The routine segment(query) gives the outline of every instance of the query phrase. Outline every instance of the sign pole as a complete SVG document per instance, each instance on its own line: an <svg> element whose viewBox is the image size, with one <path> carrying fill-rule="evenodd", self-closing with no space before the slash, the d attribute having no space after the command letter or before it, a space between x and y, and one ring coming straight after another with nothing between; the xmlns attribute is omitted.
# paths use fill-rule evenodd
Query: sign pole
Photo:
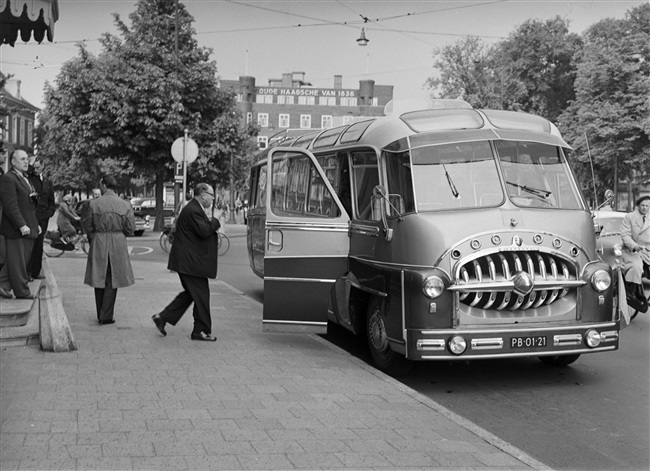
<svg viewBox="0 0 650 471"><path fill-rule="evenodd" d="M187 165L187 156L188 134L188 130L186 129L184 130L183 147L183 192L181 198L181 209L185 206L187 190L186 189Z"/></svg>

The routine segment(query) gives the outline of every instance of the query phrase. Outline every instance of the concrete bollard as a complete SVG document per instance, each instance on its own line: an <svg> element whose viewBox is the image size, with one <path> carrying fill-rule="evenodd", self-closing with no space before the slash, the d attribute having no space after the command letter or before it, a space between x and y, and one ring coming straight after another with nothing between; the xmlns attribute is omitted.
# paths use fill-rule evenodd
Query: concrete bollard
<svg viewBox="0 0 650 471"><path fill-rule="evenodd" d="M45 351L58 352L73 351L79 349L75 341L66 315L63 307L59 289L53 274L47 258L43 258L43 270L45 277L45 285L40 294L40 339L41 349Z"/></svg>

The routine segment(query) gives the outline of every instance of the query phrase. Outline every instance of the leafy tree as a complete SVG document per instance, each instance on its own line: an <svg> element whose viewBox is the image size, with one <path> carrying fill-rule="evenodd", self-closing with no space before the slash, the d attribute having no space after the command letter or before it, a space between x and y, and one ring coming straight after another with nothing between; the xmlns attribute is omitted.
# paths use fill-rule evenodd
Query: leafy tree
<svg viewBox="0 0 650 471"><path fill-rule="evenodd" d="M584 181L591 181L589 152L593 160L596 177L597 196L602 197L606 188L616 188L616 180L627 179L630 184L628 202L634 198L631 191L633 177L650 173L650 4L645 4L629 11L624 20L606 19L591 26L584 34L585 47L579 57L576 84L576 97L559 120L564 136L574 147L579 165L579 173L585 176ZM590 184L587 192L590 196L593 192Z"/></svg>
<svg viewBox="0 0 650 471"><path fill-rule="evenodd" d="M477 108L488 108L522 110L542 115L554 121L573 96L573 82L575 78L575 68L571 59L581 45L579 36L568 33L568 23L558 17L546 22L530 20L524 23L505 40L488 48L479 38L468 37L434 52L434 67L441 71L439 77L430 78L426 84L432 91L434 96L444 96L464 99Z"/></svg>
<svg viewBox="0 0 650 471"><path fill-rule="evenodd" d="M44 148L52 149L51 158L68 162L70 171L76 170L85 177L108 171L142 182L155 183L157 199L156 231L162 229L163 194L164 182L172 178L174 162L170 154L171 144L187 130L200 147L200 158L188 168L189 179L198 178L218 181L229 169L229 152L245 156L247 140L257 131L252 127L241 130L234 94L218 88L216 64L208 59L212 49L199 47L194 37L193 20L182 3L163 0L139 0L134 12L130 14L130 28L115 14L115 22L121 37L105 34L101 40L103 51L95 58L81 46L79 57L66 64L57 80L58 87L46 92L46 108L49 124L48 132L44 133ZM229 129L232 133L218 133L219 129Z"/></svg>

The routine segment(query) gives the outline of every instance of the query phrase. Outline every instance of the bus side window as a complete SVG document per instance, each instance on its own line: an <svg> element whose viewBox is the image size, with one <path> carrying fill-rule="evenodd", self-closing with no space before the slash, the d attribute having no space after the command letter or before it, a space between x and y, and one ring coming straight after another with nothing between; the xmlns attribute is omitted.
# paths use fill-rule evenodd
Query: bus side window
<svg viewBox="0 0 650 471"><path fill-rule="evenodd" d="M375 186L379 184L379 177L376 154L372 151L367 151L363 152L352 152L354 190L356 198L356 210L358 215L358 219L365 220L373 220L373 216L377 218L377 214L373 214L372 205L373 201L372 197Z"/></svg>
<svg viewBox="0 0 650 471"><path fill-rule="evenodd" d="M397 216L397 211L400 214L415 212L415 200L413 190L413 185L409 152L393 153L384 152L384 156L387 168L387 179L389 198L391 205L388 205L388 216Z"/></svg>

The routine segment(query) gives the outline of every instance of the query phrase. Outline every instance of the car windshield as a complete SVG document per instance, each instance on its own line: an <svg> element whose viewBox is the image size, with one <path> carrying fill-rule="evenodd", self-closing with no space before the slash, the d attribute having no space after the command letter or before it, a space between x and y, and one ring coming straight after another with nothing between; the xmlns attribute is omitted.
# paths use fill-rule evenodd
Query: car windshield
<svg viewBox="0 0 650 471"><path fill-rule="evenodd" d="M621 230L621 224L623 219L619 217L606 217L601 216L596 218L596 223L603 227L600 235L615 234L620 234Z"/></svg>
<svg viewBox="0 0 650 471"><path fill-rule="evenodd" d="M488 140L419 147L411 151L413 170L412 174L418 210L423 211L478 208L483 207L500 206L506 200L503 189L505 184L508 198L517 206L547 209L584 209L583 204L565 159L560 149L553 146L528 142L494 141L504 180L502 184L493 150Z"/></svg>

